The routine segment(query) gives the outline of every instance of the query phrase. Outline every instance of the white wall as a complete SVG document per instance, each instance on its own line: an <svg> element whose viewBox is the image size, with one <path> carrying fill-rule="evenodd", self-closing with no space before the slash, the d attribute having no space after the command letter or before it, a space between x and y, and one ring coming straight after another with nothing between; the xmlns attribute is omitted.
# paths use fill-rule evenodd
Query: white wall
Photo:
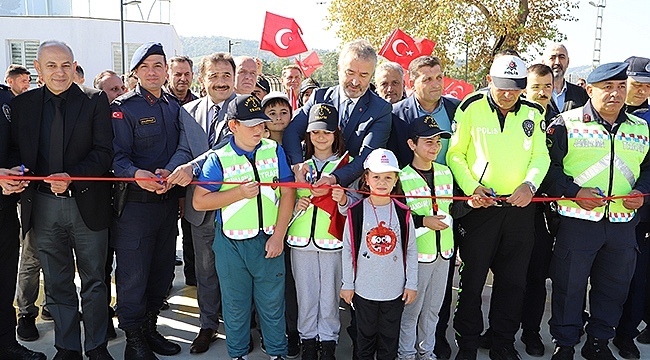
<svg viewBox="0 0 650 360"><path fill-rule="evenodd" d="M113 68L112 43L120 43L120 20L97 19L66 17L0 17L0 38L3 42L0 47L0 71L3 75L5 70L10 64L10 54L7 40L37 40L41 42L52 39L64 41L70 45L73 50L76 61L83 66L86 76L86 86L92 86L92 80L96 74L104 70ZM167 57L183 54L182 44L173 26L168 24L125 21L125 43L141 43L153 41L162 43ZM127 68L131 59L127 59Z"/></svg>

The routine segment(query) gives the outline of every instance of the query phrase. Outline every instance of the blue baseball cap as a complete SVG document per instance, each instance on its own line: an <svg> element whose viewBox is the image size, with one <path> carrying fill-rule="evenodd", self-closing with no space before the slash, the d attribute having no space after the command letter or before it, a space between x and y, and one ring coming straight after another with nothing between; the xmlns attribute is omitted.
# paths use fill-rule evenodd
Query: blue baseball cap
<svg viewBox="0 0 650 360"><path fill-rule="evenodd" d="M338 129L339 117L337 109L330 104L320 103L312 106L309 113L307 132L318 130L324 130L332 133Z"/></svg>
<svg viewBox="0 0 650 360"><path fill-rule="evenodd" d="M422 116L415 119L408 126L408 130L409 138L413 139L414 137L423 138L429 138L438 135L442 138L449 139L451 136L451 132L441 129L433 117L429 115L425 115L427 116Z"/></svg>
<svg viewBox="0 0 650 360"><path fill-rule="evenodd" d="M272 121L263 111L259 99L252 95L239 95L229 103L228 109L225 118L229 120L235 119L242 123L244 126L251 127L267 121Z"/></svg>
<svg viewBox="0 0 650 360"><path fill-rule="evenodd" d="M164 52L163 47L160 43L148 42L149 43L142 44L134 53L130 63L130 71L134 71L148 56L153 55L162 55L166 60L166 56Z"/></svg>
<svg viewBox="0 0 650 360"><path fill-rule="evenodd" d="M624 62L615 62L603 64L595 68L588 76L586 80L587 84L591 84L611 80L626 80L628 76L627 73L628 63Z"/></svg>

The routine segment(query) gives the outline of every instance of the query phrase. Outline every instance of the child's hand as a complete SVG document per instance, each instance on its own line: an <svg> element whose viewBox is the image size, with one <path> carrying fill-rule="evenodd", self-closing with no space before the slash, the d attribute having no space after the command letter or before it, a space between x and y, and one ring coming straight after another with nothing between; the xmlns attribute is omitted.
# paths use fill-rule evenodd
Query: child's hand
<svg viewBox="0 0 650 360"><path fill-rule="evenodd" d="M338 203L339 205L344 206L347 202L348 201L347 196L344 189L339 185L335 185L333 189L332 190L332 199Z"/></svg>
<svg viewBox="0 0 650 360"><path fill-rule="evenodd" d="M425 216L423 219L423 225L433 230L443 230L448 228L449 226L441 220L446 218L446 216L444 215L435 215L433 216Z"/></svg>
<svg viewBox="0 0 650 360"><path fill-rule="evenodd" d="M240 193L243 198L250 199L258 195L259 193L259 183L255 181L251 181L246 183L239 186Z"/></svg>
<svg viewBox="0 0 650 360"><path fill-rule="evenodd" d="M306 210L308 206L309 206L311 202L311 198L309 197L303 197L299 199L298 199L297 203L296 203L294 211L297 212Z"/></svg>
<svg viewBox="0 0 650 360"><path fill-rule="evenodd" d="M351 304L353 298L354 292L354 290L340 290L340 296L347 304Z"/></svg>
<svg viewBox="0 0 650 360"><path fill-rule="evenodd" d="M265 258L270 259L268 258L273 258L277 257L282 254L283 250L283 238L275 233L270 236L265 245L265 249L266 253Z"/></svg>
<svg viewBox="0 0 650 360"><path fill-rule="evenodd" d="M402 300L404 301L405 305L407 305L411 303L415 300L417 295L417 291L415 290L405 289L403 295Z"/></svg>

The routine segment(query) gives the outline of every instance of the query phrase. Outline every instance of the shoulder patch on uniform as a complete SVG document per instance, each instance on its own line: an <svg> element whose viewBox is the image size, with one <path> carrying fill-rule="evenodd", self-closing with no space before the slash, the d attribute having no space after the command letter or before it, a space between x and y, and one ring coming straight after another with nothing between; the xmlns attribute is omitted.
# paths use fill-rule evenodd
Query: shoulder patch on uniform
<svg viewBox="0 0 650 360"><path fill-rule="evenodd" d="M541 113L539 114L544 114L544 109L539 103L532 101L530 101L524 98L521 98L522 105L523 104L524 104L530 107L532 107L536 109Z"/></svg>
<svg viewBox="0 0 650 360"><path fill-rule="evenodd" d="M124 117L122 112L120 111L113 111L112 114L112 119L123 119Z"/></svg>
<svg viewBox="0 0 650 360"><path fill-rule="evenodd" d="M0 84L0 90L9 91L11 90L10 87L4 84Z"/></svg>
<svg viewBox="0 0 650 360"><path fill-rule="evenodd" d="M460 105L460 110L465 111L468 106L472 103L481 99L486 95L482 92L478 92L473 95L465 99Z"/></svg>
<svg viewBox="0 0 650 360"><path fill-rule="evenodd" d="M2 107L2 112L8 121L11 122L11 110L9 105L7 104L3 104Z"/></svg>
<svg viewBox="0 0 650 360"><path fill-rule="evenodd" d="M548 126L548 129L550 129L554 126L565 126L565 121L562 115L557 115L557 116L553 118Z"/></svg>

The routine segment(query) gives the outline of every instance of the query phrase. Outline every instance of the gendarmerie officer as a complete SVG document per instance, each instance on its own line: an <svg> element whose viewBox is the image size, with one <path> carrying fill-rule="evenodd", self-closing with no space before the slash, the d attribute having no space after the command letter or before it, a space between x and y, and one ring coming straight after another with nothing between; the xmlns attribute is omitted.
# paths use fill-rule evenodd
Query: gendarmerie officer
<svg viewBox="0 0 650 360"><path fill-rule="evenodd" d="M0 324L0 359L39 360L45 360L46 356L42 353L29 350L16 341L16 312L13 305L16 283L20 244L19 235L20 227L18 219L16 204L19 196L13 195L4 195L5 193L21 191L26 184L18 181L0 180L3 192L0 196L0 289L0 316L3 320ZM5 85L0 85L0 176L16 176L21 174L20 167L8 169L11 165L9 162L10 128L11 117L9 103L13 96L9 87Z"/></svg>
<svg viewBox="0 0 650 360"><path fill-rule="evenodd" d="M647 122L623 111L626 92L627 63L608 63L597 67L587 78L587 91L590 99L584 106L560 114L547 130L551 167L543 185L550 196L581 199L576 201L558 200L559 225L551 263L552 295L552 316L549 322L551 334L556 344L553 360L574 359L574 345L580 341L580 332L583 328L582 309L588 279L591 285L589 292L590 314L586 327L587 339L581 351L582 356L587 359L615 359L608 347L609 339L613 338L628 291L636 260L635 226L639 221L635 211L645 202L643 197L608 199L604 197L644 194L650 192L650 163L647 159L649 134Z"/></svg>
<svg viewBox="0 0 650 360"><path fill-rule="evenodd" d="M489 269L495 274L489 318L492 335L491 359L516 359L520 356L514 348L514 334L518 332L528 264L534 241L534 205L529 205L550 164L545 143L542 108L539 104L520 98L526 83L527 70L521 58L510 55L503 55L495 58L490 70L488 91L475 93L469 96L459 105L455 117L457 128L451 139L447 155L447 163L464 194L480 197L483 208L474 210L459 220L460 228L459 251L464 263L460 270L461 282L454 324L459 350L456 359L476 359L483 322L481 307L483 288ZM495 196L501 199L487 199Z"/></svg>
<svg viewBox="0 0 650 360"><path fill-rule="evenodd" d="M115 248L117 261L116 276L119 327L126 331L127 341L125 359L155 359L153 352L164 355L172 355L181 351L180 346L165 339L156 329L157 317L172 277L175 259L175 246L177 233L178 195L170 191L170 185L161 181L136 181L128 184L125 204L120 217L116 219L112 231L111 245ZM179 112L180 105L162 90L167 70L164 51L160 43L147 43L136 49L129 68L139 79L135 89L115 99L112 105L112 116L115 135L114 144L115 156L113 165L116 177L140 178L166 178L175 167L191 160L189 153L176 153L180 132Z"/></svg>

